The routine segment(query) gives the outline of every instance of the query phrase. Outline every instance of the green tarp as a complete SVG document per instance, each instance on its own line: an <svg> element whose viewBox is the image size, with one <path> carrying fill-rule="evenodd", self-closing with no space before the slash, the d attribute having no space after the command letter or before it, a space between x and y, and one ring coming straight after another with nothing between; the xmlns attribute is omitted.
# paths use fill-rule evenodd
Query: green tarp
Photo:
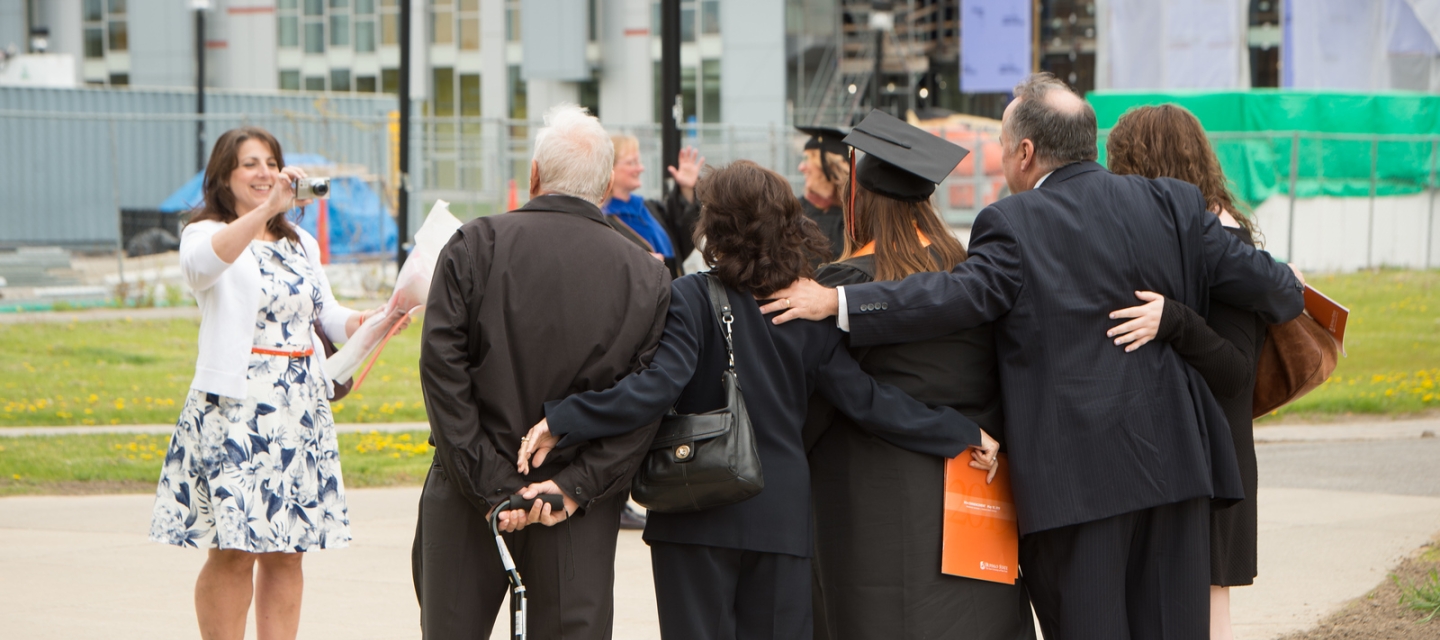
<svg viewBox="0 0 1440 640"><path fill-rule="evenodd" d="M1208 92L1194 91L1156 92L1109 91L1088 93L1087 100L1094 106L1101 132L1100 151L1102 164L1106 155L1105 134L1127 110L1137 106L1175 103L1193 112L1206 129L1236 196L1255 206L1272 195L1288 194L1295 135L1300 135L1296 192L1301 197L1328 196L1369 197L1374 173L1376 195L1400 195L1418 192L1435 183L1437 147L1440 143L1440 96L1420 93L1373 93L1261 90Z"/></svg>

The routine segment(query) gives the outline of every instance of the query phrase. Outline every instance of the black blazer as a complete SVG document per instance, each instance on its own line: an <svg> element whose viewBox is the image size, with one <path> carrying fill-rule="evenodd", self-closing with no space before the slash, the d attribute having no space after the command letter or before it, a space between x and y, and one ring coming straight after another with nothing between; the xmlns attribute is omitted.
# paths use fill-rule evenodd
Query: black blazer
<svg viewBox="0 0 1440 640"><path fill-rule="evenodd" d="M516 472L516 456L521 439L542 417L542 403L581 391L606 388L641 366L658 343L669 301L669 276L662 264L611 229L596 205L569 196L540 196L515 212L473 219L459 229L438 258L425 314L419 371L437 460L456 488L482 513L527 484L552 479L584 508L599 498L623 494L638 459L648 448L655 423L632 433L561 452L525 477Z"/></svg>
<svg viewBox="0 0 1440 640"><path fill-rule="evenodd" d="M754 429L765 480L764 491L747 501L689 514L650 513L644 536L646 540L722 547L809 557L812 546L809 470L801 435L809 395L818 391L858 424L899 447L949 458L980 442L976 424L947 406L932 410L891 385L881 385L862 372L845 347L842 333L830 322L794 322L776 326L759 313L759 304L748 294L726 288L735 316L733 327L737 373ZM661 344L648 368L604 391L582 393L544 406L551 433L561 437L558 448L625 433L657 420L672 407L679 413L701 413L725 406L721 377L727 361L724 341L710 305L704 273L675 280Z"/></svg>
<svg viewBox="0 0 1440 640"><path fill-rule="evenodd" d="M1234 499L1244 498L1227 423L1207 385L1168 345L1158 344L1127 354L1104 334L1118 322L1108 319L1109 311L1138 304L1133 291L1152 290L1206 313L1210 297L1253 312L1272 323L1290 320L1303 310L1302 286L1288 268L1223 230L1217 217L1207 212L1198 188L1180 181L1115 175L1091 161L1058 168L1039 188L1005 198L982 211L974 223L969 259L948 273L915 274L905 280L845 287L852 346L921 340L994 321L1012 476L1022 534L1040 531L1203 496Z"/></svg>

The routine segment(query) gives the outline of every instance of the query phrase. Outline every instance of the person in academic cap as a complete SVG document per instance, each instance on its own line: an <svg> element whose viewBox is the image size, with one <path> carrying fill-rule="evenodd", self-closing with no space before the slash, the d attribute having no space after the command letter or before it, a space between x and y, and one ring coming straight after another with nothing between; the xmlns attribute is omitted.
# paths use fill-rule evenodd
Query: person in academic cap
<svg viewBox="0 0 1440 640"><path fill-rule="evenodd" d="M681 149L677 167L666 167L676 184L663 201L645 198L635 193L641 186L641 176L645 168L640 156L638 139L630 135L612 135L611 139L615 150L615 161L610 194L601 207L608 223L625 237L663 260L674 278L683 275L683 263L694 249L693 232L700 208L694 193L694 187L705 161L694 147Z"/></svg>
<svg viewBox="0 0 1440 640"><path fill-rule="evenodd" d="M880 384L864 374L843 345L843 334L830 322L804 322L778 328L760 314L760 300L797 277L813 274L812 256L825 248L825 238L805 220L783 176L742 159L706 174L696 186L703 205L698 229L707 238L703 253L711 272L681 277L672 282L665 328L653 360L606 391L580 393L544 405L545 419L531 430L519 454L521 469L593 439L618 436L654 422L670 411L691 415L726 407L722 374L732 356L763 473L763 490L746 500L686 513L650 513L644 537L651 550L661 637L667 640L807 640L813 636L811 558L814 539L810 509L810 478L802 437L809 395L817 391L854 423L890 443L934 457L956 457L972 446L968 463L989 470L995 463L999 445L972 421L948 406L928 407L892 386ZM723 285L732 312L725 325L733 330L733 355L708 293L709 282Z"/></svg>
<svg viewBox="0 0 1440 640"><path fill-rule="evenodd" d="M809 136L804 146L803 157L798 168L804 179L804 192L801 198L802 213L815 222L830 241L831 256L840 256L845 250L845 219L840 200L841 189L849 182L850 168L848 161L849 147L841 141L846 134L833 128L817 127L796 127Z"/></svg>
<svg viewBox="0 0 1440 640"><path fill-rule="evenodd" d="M1036 637L1024 584L1003 584L941 574L946 458L909 451L873 437L816 395L812 399L805 432L810 466L815 530L815 611L817 640L972 638L979 640L1022 640ZM919 273L948 271L966 260L966 251L938 215L930 199L936 185L968 152L937 137L933 142L937 173L921 176L885 161L883 150L865 155L857 164L854 181L839 193L848 218L849 248L837 262L820 267L815 280L830 287L881 281L898 281ZM849 349L864 371L880 382L891 384L927 405L953 407L1003 444L1003 419L993 327L988 323L916 342Z"/></svg>
<svg viewBox="0 0 1440 640"><path fill-rule="evenodd" d="M765 311L786 311L774 322L835 316L855 347L929 339L992 322L995 329L1011 475L1020 532L1021 567L1044 637L1065 639L1162 638L1169 640L1209 640L1209 514L1212 498L1226 503L1245 496L1225 416L1202 378L1172 348L1143 349L1128 353L1104 334L1117 323L1108 313L1131 304L1137 290L1155 291L1205 314L1211 299L1257 313L1269 323L1288 321L1303 311L1303 287L1296 273L1224 230L1196 187L1176 180L1114 175L1096 163L1096 120L1092 107L1052 75L1040 72L1020 84L1004 115L1001 136L1005 177L1014 194L982 210L974 223L969 258L948 272L917 273L905 279L828 288L804 279L774 294L791 305L767 305ZM877 154L901 169L925 176L938 162L925 134L887 116L871 114L847 139L854 148Z"/></svg>

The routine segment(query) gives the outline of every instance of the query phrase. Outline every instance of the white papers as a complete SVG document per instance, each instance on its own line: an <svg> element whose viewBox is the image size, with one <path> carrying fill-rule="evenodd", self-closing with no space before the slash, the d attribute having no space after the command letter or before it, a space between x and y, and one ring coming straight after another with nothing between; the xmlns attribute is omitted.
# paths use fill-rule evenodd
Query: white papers
<svg viewBox="0 0 1440 640"><path fill-rule="evenodd" d="M325 360L325 375L336 382L351 379L368 357L380 347L394 326L409 314L417 312L425 304L437 258L462 223L448 211L448 202L439 199L432 208L420 230L416 233L414 246L397 276L393 294L382 312L369 317L333 356Z"/></svg>

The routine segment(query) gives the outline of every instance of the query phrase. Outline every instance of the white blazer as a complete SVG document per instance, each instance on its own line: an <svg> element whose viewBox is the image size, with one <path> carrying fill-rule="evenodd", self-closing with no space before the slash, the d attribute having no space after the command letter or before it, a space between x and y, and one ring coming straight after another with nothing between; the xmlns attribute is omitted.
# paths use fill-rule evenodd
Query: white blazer
<svg viewBox="0 0 1440 640"><path fill-rule="evenodd" d="M188 224L183 231L180 246L180 265L183 276L196 297L201 313L198 355L192 389L233 398L244 398L247 393L247 374L261 294L260 269L250 250L242 251L233 264L224 262L213 249L212 236L227 225L223 222L206 220ZM319 247L313 236L297 226L292 225L319 280L317 284L322 297L319 320L328 337L339 344L347 339L346 322L355 311L337 304L319 259ZM317 366L314 371L323 371L325 353L313 328L311 334ZM333 393L333 382L326 378L327 393Z"/></svg>

